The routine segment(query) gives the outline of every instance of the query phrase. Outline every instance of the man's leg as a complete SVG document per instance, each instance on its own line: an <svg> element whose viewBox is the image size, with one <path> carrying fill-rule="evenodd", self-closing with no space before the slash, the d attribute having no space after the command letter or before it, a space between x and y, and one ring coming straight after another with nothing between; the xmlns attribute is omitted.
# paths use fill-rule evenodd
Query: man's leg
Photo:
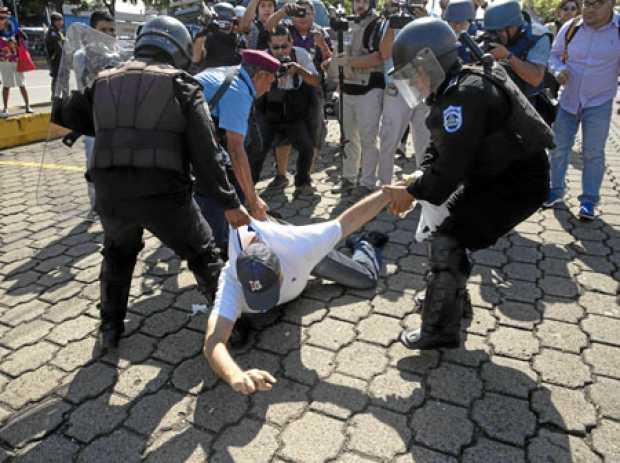
<svg viewBox="0 0 620 463"><path fill-rule="evenodd" d="M429 261L430 271L426 293L422 309L422 328L401 332L401 342L410 349L433 349L442 347L455 348L460 344L460 331L467 278L470 270L465 248L453 236L437 234L429 243Z"/></svg>
<svg viewBox="0 0 620 463"><path fill-rule="evenodd" d="M357 117L362 149L362 169L360 182L361 186L374 190L377 182L377 169L379 158L378 139L379 125L381 117L384 89L373 89L366 94L358 97L360 102Z"/></svg>
<svg viewBox="0 0 620 463"><path fill-rule="evenodd" d="M388 89L384 95L382 116L379 139L380 140L379 171L378 177L381 184L386 185L391 184L394 171L394 157L411 117L411 111L400 94L389 94L395 90Z"/></svg>
<svg viewBox="0 0 620 463"><path fill-rule="evenodd" d="M144 226L183 259L187 260L189 269L194 273L200 291L211 301L217 286L217 282L220 270L223 265L219 252L212 237L211 229L202 215L198 206L195 201L189 200L185 203L180 205L171 203L162 205L160 212L155 216L149 217Z"/></svg>
<svg viewBox="0 0 620 463"><path fill-rule="evenodd" d="M582 184L583 193L579 198L580 202L588 201L595 205L598 203L600 198L599 193L604 174L605 166L605 158L604 154L605 146L609 134L612 112L613 100L610 101L598 107L588 108L583 111L582 124L583 139L582 148L583 163Z"/></svg>
<svg viewBox="0 0 620 463"><path fill-rule="evenodd" d="M556 146L550 154L551 188L550 197L562 198L565 191L565 177L567 169L579 124L576 116L567 112L560 107L553 127L554 131L554 141Z"/></svg>
<svg viewBox="0 0 620 463"><path fill-rule="evenodd" d="M257 143L261 146L248 146L248 159L250 166L253 180L255 184L260 180L260 178L264 163L266 157L271 150L275 134L275 128L264 119L266 118L256 111L256 122L260 135L261 143Z"/></svg>
<svg viewBox="0 0 620 463"><path fill-rule="evenodd" d="M86 170L88 171L91 164L92 164L93 160L94 137L84 136L84 142L86 165ZM86 174L87 188L91 210L91 211L95 211L96 199L95 186L93 180Z"/></svg>
<svg viewBox="0 0 620 463"><path fill-rule="evenodd" d="M376 286L381 270L381 248L375 247L367 241L361 240L355 244L353 257L350 257L336 250L331 251L312 271L312 275L323 279L327 279L346 287L358 289L370 289Z"/></svg>
<svg viewBox="0 0 620 463"><path fill-rule="evenodd" d="M423 161L426 150L430 143L430 132L426 124L426 120L430 110L428 106L424 103L421 103L413 109L411 124L413 135L413 139L415 152L415 156L417 168L420 168Z"/></svg>
<svg viewBox="0 0 620 463"><path fill-rule="evenodd" d="M116 347L124 330L124 321L126 314L132 276L138 254L143 247L142 235L143 231L142 227L138 224L114 217L101 214L101 221L104 233L103 260L100 275L100 293L101 301L100 305L102 345L105 349Z"/></svg>
<svg viewBox="0 0 620 463"><path fill-rule="evenodd" d="M295 186L298 187L311 184L310 170L312 165L314 154L314 147L313 138L305 121L301 120L290 126L287 130L287 135L293 146L297 149L298 153L295 181Z"/></svg>
<svg viewBox="0 0 620 463"><path fill-rule="evenodd" d="M343 94L342 101L344 112L344 121L343 121L345 136L348 141L344 148L344 155L342 171L342 176L345 181L356 184L360 166L361 152L361 145L360 136L358 128L357 115L357 102L358 96Z"/></svg>
<svg viewBox="0 0 620 463"><path fill-rule="evenodd" d="M281 177L286 177L288 170L288 163L291 149L291 145L282 145L275 147L276 167L277 175Z"/></svg>

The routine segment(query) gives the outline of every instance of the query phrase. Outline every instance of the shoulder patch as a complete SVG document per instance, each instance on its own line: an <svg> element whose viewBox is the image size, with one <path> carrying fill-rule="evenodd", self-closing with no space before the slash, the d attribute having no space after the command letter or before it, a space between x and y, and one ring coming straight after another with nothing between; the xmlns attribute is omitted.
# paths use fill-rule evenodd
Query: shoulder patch
<svg viewBox="0 0 620 463"><path fill-rule="evenodd" d="M444 128L447 133L454 133L458 131L462 126L463 121L462 110L462 106L448 106L443 112L443 122Z"/></svg>

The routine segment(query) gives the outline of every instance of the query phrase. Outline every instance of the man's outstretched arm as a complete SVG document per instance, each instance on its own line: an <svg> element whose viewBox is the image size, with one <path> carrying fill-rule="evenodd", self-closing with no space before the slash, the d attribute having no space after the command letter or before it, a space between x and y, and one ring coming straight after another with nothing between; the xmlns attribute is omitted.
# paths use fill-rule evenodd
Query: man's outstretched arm
<svg viewBox="0 0 620 463"><path fill-rule="evenodd" d="M381 191L377 191L365 197L343 212L337 219L341 226L343 239L356 231L373 219L387 206L390 198L388 194Z"/></svg>
<svg viewBox="0 0 620 463"><path fill-rule="evenodd" d="M217 375L227 382L234 390L248 396L258 391L266 391L271 390L272 384L276 383L276 379L269 373L263 370L253 369L243 371L235 361L228 350L227 343L230 338L235 322L227 319L216 314L212 314L208 319L203 351L205 356L211 367Z"/></svg>

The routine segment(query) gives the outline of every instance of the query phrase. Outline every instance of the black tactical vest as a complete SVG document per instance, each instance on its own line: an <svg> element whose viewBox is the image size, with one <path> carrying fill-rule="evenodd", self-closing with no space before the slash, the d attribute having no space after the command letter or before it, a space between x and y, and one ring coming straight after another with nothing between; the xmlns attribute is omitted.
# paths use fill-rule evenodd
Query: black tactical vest
<svg viewBox="0 0 620 463"><path fill-rule="evenodd" d="M553 132L517 85L512 81L503 67L495 63L490 70L472 66L463 66L463 72L479 76L490 81L504 93L510 101L511 107L508 119L506 123L506 129L513 133L523 147L525 152L534 152L555 147Z"/></svg>
<svg viewBox="0 0 620 463"><path fill-rule="evenodd" d="M186 119L175 95L173 78L185 72L164 64L149 64L142 61L131 61L119 67L101 72L93 84L93 115L95 130L94 154L89 162L88 170L119 167L152 168L170 170L184 175L188 175L189 163L184 154L184 134L186 126Z"/></svg>

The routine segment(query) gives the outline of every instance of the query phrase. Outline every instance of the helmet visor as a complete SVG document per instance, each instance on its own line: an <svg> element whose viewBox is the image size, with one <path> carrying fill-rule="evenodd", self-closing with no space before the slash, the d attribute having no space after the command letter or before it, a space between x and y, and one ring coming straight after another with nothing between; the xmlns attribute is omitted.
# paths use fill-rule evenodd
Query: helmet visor
<svg viewBox="0 0 620 463"><path fill-rule="evenodd" d="M413 104L417 105L422 98L426 98L436 91L443 82L446 76L444 71L433 51L429 48L424 48L418 52L413 61L408 63L405 66L392 70L391 75L395 82L395 84L409 105ZM408 92L405 88L405 85L410 88Z"/></svg>

